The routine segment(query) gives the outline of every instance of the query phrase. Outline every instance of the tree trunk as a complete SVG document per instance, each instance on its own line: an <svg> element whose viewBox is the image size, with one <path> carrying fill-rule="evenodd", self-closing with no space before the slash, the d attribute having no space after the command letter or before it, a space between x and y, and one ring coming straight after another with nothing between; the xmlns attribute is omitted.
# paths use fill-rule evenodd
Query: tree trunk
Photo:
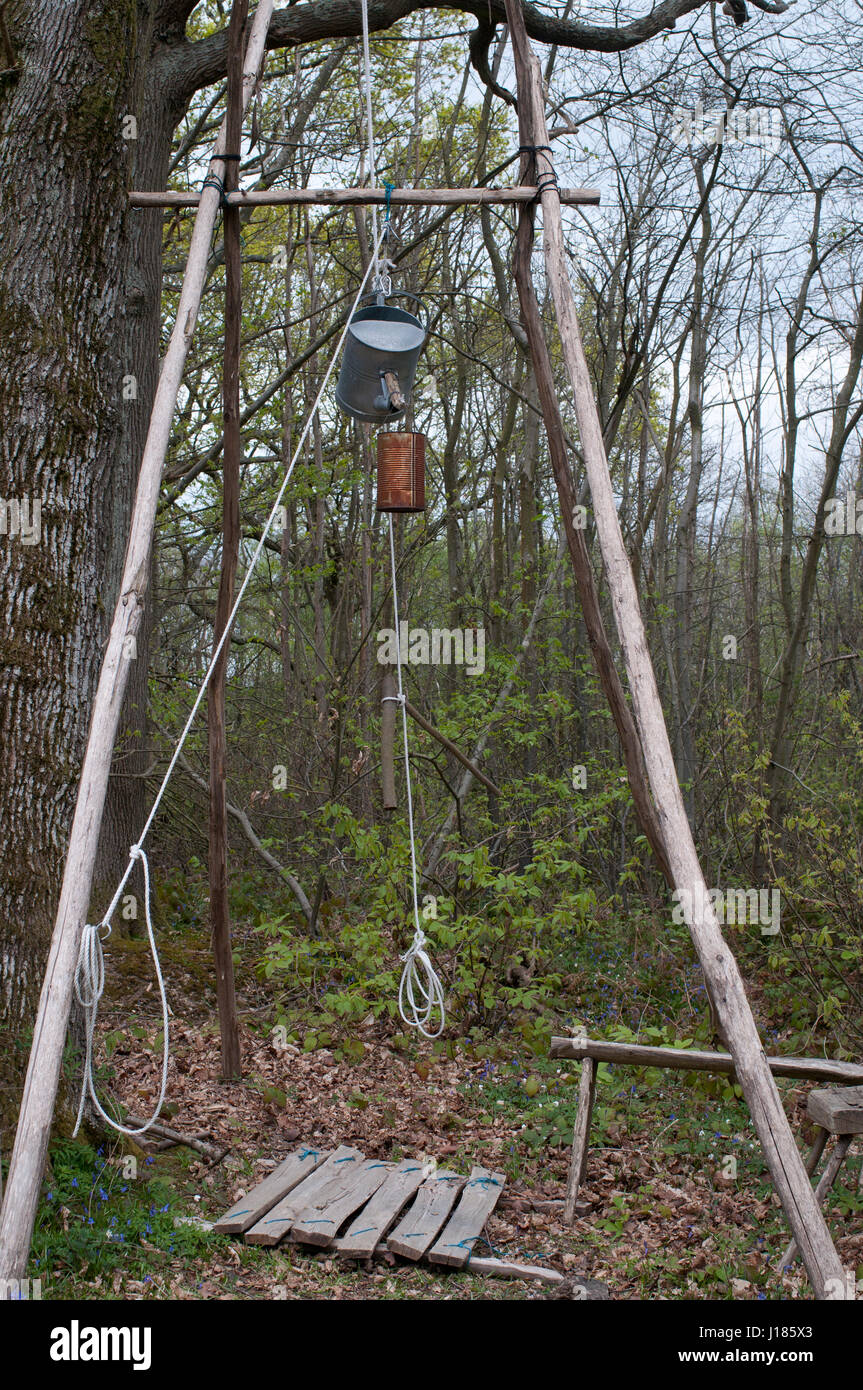
<svg viewBox="0 0 863 1390"><path fill-rule="evenodd" d="M128 534L135 478L143 451L159 370L162 280L162 213L157 209L136 212L128 218L125 263L123 267L126 308L122 357L114 367L121 404L118 482L110 498L112 555L109 567L113 579L104 601L109 612L114 602ZM151 762L147 717L149 655L154 629L151 587L137 643L107 797L95 874L94 911L107 906L146 816L146 782L142 774ZM140 189L167 186L173 132L181 111L168 102L161 69L148 65L154 21L151 16L145 29L139 29L137 66L127 113L136 117L138 139L126 141L131 186ZM128 885L141 904L143 887L142 869L136 865Z"/></svg>
<svg viewBox="0 0 863 1390"><path fill-rule="evenodd" d="M0 548L0 590L4 602L0 634L0 820L7 830L0 841L0 994L5 1002L0 1025L18 1040L1 1047L0 1095L3 1112L14 1109L57 899L63 855L88 728L89 714L120 570L132 486L124 440L129 425L122 380L127 347L123 286L129 248L125 210L130 151L120 132L134 86L136 44L134 3L91 3L86 21L68 0L15 4L7 19L22 72L0 89L0 496L27 502L33 533L10 536Z"/></svg>
<svg viewBox="0 0 863 1390"><path fill-rule="evenodd" d="M229 633L215 665L208 690L209 792L209 859L210 917L220 1029L222 1075L227 1080L241 1075L241 1056L231 940L228 878L226 680L230 640ZM240 539L240 475L242 456L239 382L242 326L240 210L226 207L223 215L225 275L225 314L223 372L223 510L221 571L214 630L214 651L223 637L233 605ZM229 155L239 152L242 132L242 94L244 35L249 0L234 0L229 32L226 144ZM227 192L238 187L238 160L227 162L224 183Z"/></svg>
<svg viewBox="0 0 863 1390"><path fill-rule="evenodd" d="M677 724L676 753L678 774L690 823L695 824L695 804L696 760L693 698L691 677L694 660L693 637L694 575L699 494L704 462L703 437L703 398L706 361L706 330L703 304L705 264L711 238L711 222L706 202L702 211L702 235L695 252L692 292L691 333L687 413L690 429L690 468L685 495L678 523L676 553L675 603L676 617ZM699 179L699 191L704 195L703 180L700 169L696 169Z"/></svg>

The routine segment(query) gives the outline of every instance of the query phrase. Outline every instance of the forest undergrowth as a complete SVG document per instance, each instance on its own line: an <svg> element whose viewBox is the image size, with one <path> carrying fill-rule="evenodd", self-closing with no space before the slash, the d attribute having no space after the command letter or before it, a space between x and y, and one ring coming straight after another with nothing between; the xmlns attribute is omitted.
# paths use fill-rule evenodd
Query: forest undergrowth
<svg viewBox="0 0 863 1390"><path fill-rule="evenodd" d="M611 1299L797 1299L811 1296L799 1264L780 1273L776 1266L788 1236L739 1087L728 1078L600 1064L587 1174L572 1229L563 1223L562 1208L577 1092L578 1065L548 1057L549 1036L583 1026L592 1037L673 1045L713 1046L700 972L686 932L659 919L598 906L585 889L581 925L571 926L578 902L568 902L569 928L537 914L530 953L503 943L485 912L436 937L451 1007L447 1030L436 1043L417 1039L396 1016L397 944L373 917L352 923L350 972L345 965L347 904L330 904L316 937L288 958L274 950L273 915L258 875L246 872L234 882L237 957L245 1079L227 1084L220 1077L219 1044L201 868L194 864L163 887L160 908L172 915L160 938L173 1016L166 1124L225 1153L218 1163L182 1146L151 1154L128 1139L57 1140L41 1201L29 1273L47 1298L368 1298L554 1298L554 1289L378 1259L358 1267L291 1247L266 1250L210 1233L205 1228L299 1143L351 1144L378 1158L425 1155L465 1173L476 1161L506 1174L506 1187L477 1250L604 1283ZM134 1115L149 1114L158 1088L161 1031L146 942L136 935L112 941L100 1028L100 1083ZM742 960L759 1028L770 1052L828 1053L826 1028L782 974L743 949ZM850 1160L830 1197L829 1219L843 1263L863 1279L863 1202L856 1190L859 1162ZM525 941L523 911L543 874L558 871L539 851L530 871L512 875L506 895L518 942ZM778 1081L800 1147L812 1140L804 1084Z"/></svg>

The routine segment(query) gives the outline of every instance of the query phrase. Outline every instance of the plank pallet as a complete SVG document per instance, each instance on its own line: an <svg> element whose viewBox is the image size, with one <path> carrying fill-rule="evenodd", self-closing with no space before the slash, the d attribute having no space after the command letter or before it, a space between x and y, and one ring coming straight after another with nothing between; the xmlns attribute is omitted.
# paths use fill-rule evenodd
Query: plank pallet
<svg viewBox="0 0 863 1390"><path fill-rule="evenodd" d="M407 1158L398 1163L365 1158L360 1150L343 1144L333 1151L305 1146L290 1154L258 1185L240 1199L212 1226L216 1234L241 1235L247 1244L273 1246L287 1240L360 1261L387 1252L415 1262L424 1258L434 1265L491 1275L535 1279L552 1285L563 1278L556 1271L499 1260L473 1257L473 1249L504 1188L505 1175L474 1165L469 1177L434 1167L430 1162Z"/></svg>

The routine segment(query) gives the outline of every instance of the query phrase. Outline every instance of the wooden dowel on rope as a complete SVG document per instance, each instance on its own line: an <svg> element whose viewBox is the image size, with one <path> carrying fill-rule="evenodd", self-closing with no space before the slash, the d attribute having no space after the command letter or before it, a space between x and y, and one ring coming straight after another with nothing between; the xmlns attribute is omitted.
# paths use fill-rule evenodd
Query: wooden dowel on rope
<svg viewBox="0 0 863 1390"><path fill-rule="evenodd" d="M544 257L567 371L573 392L580 440L590 487L597 533L624 658L645 765L675 885L686 893L692 905L689 924L709 992L730 1048L732 1057L773 1181L802 1254L817 1299L845 1299L846 1291L843 1269L790 1128L756 1028L737 963L724 938L710 901L680 790L632 572L620 526L601 429L569 279L558 192L554 185L540 66L529 42L520 0L505 0L517 80L520 141L533 147L538 181L542 183L543 241Z"/></svg>
<svg viewBox="0 0 863 1390"><path fill-rule="evenodd" d="M381 742L381 761L382 805L385 810L393 810L399 807L395 784L395 762L394 758L397 698L397 690L395 678L388 672L382 677Z"/></svg>
<svg viewBox="0 0 863 1390"><path fill-rule="evenodd" d="M232 192L227 197L228 205L242 207L296 205L315 206L349 206L386 205L388 192L384 189L355 187L330 189L286 188ZM533 202L537 197L537 188L525 184L508 188L472 188L438 189L407 188L393 189L390 198L391 206L450 206L515 205ZM193 208L198 206L201 195L195 191L130 191L129 204L134 208ZM560 189L560 200L567 205L600 205L600 190L585 188Z"/></svg>
<svg viewBox="0 0 863 1390"><path fill-rule="evenodd" d="M68 1022L81 932L87 913L112 755L129 674L127 651L135 650L134 639L142 619L159 490L183 370L197 320L215 225L220 211L221 193L216 184L209 184L200 195L175 322L159 378L140 469L122 578L91 716L90 729L68 848L59 904L35 1024L19 1118L0 1221L0 1280L24 1276L47 1150ZM242 109L247 110L263 59L274 0L259 0L250 32L243 72ZM210 165L210 174L224 180L226 121L222 121Z"/></svg>

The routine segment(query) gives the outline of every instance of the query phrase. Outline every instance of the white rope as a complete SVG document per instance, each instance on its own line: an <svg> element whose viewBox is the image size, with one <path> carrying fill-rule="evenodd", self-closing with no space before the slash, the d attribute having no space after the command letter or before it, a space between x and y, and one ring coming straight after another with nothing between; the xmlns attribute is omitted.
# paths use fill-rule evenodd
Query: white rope
<svg viewBox="0 0 863 1390"><path fill-rule="evenodd" d="M103 993L105 979L103 945L100 930L107 925L107 935L111 932L110 924L85 925L74 980L75 995L85 1014L86 1045L84 1071L81 1094L73 1137L78 1133L88 1092L97 1111L111 1128L130 1137L144 1134L156 1121L165 1099L169 1058L169 1013L165 987L153 930L151 914L151 892L148 860L144 851L137 844L130 852L132 859L141 859L145 885L145 916L148 938L158 983L162 1012L163 1034L163 1054L161 1080L158 1101L151 1117L141 1128L127 1128L107 1114L97 1097L93 1065L93 1043L99 1003Z"/></svg>
<svg viewBox="0 0 863 1390"><path fill-rule="evenodd" d="M376 155L372 109L371 68L369 37L368 9L367 0L362 0L362 36L364 80L370 187L376 188ZM373 289L383 288L380 271L377 208L373 203L371 209L373 242L374 246L373 259L374 276L373 281ZM384 239L388 233L385 227Z"/></svg>
<svg viewBox="0 0 863 1390"><path fill-rule="evenodd" d="M139 838L130 849L129 862L106 912L98 925L87 924L83 927L75 978L75 989L79 1002L85 1010L87 1033L84 1081L75 1132L80 1124L88 1089L98 1111L109 1124L120 1132L133 1135L142 1133L157 1120L164 1099L169 1055L168 1042L167 1007L160 965L151 923L149 865L142 847L154 820L218 661L262 551L341 351L350 325L377 259L382 233L375 243L375 257L365 272L326 372L239 590ZM138 858L142 861L145 881L145 906L148 934L163 1002L164 1052L161 1095L155 1111L142 1130L129 1130L118 1124L107 1115L96 1098L92 1070L92 1047L99 1002L104 988L104 966L101 931L105 930L105 940L111 931L111 919Z"/></svg>
<svg viewBox="0 0 863 1390"><path fill-rule="evenodd" d="M399 613L392 513L389 513L389 532L394 618L396 641L397 696L385 698L397 701L401 706L411 863L414 928L414 938L407 952L402 956L403 966L399 989L398 1004L402 1020L430 1039L440 1037L446 1022L445 1005L442 985L425 948L427 941L421 925L418 900L418 881L409 753L408 720L402 678ZM435 1031L428 1031L435 1011L439 1012L439 1022Z"/></svg>

